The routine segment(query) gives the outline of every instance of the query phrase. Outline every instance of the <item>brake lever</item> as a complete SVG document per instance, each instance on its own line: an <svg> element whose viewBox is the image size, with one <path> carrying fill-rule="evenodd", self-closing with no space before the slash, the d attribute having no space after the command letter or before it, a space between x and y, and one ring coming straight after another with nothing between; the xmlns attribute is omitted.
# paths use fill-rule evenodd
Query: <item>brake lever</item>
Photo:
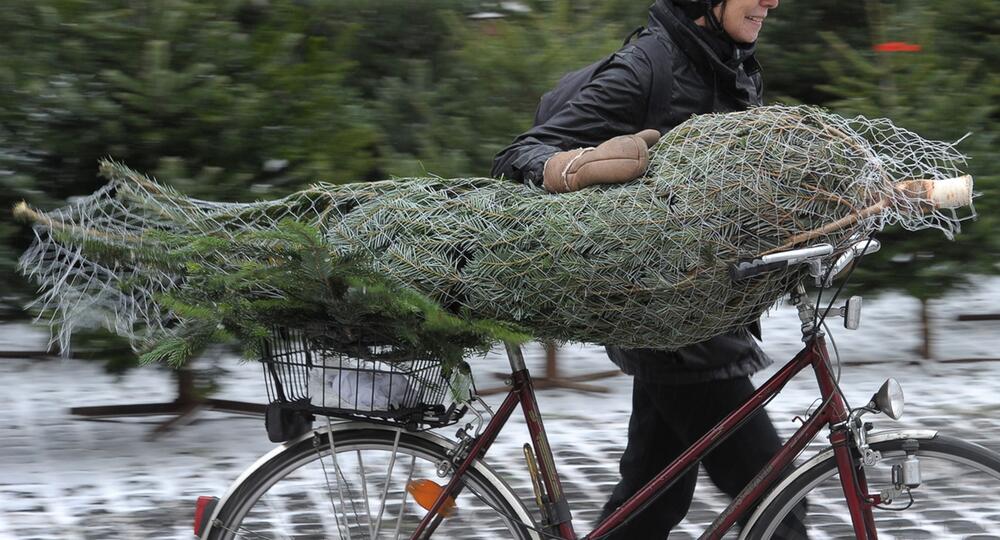
<svg viewBox="0 0 1000 540"><path fill-rule="evenodd" d="M881 246L880 242L876 239L872 238L859 241L854 244L841 254L826 275L826 281L820 285L825 288L832 286L833 280L857 258L866 255L879 251ZM822 274L814 276L818 281L822 279Z"/></svg>

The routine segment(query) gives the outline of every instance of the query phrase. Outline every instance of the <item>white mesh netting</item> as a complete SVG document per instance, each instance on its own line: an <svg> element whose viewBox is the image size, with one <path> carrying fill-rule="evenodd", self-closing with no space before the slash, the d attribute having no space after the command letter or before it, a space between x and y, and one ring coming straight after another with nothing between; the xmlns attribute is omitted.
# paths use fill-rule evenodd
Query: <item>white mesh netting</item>
<svg viewBox="0 0 1000 540"><path fill-rule="evenodd" d="M37 303L65 343L74 328L104 326L146 348L169 334L183 321L155 300L160 293L189 286L183 266L154 263L134 256L136 248L157 249L158 232L228 239L248 230L267 230L288 217L320 228L333 260L361 260L397 285L421 292L454 313L517 323L538 338L672 349L699 342L755 320L796 282L799 270L776 272L735 283L728 276L734 261L794 246L826 241L840 252L855 240L896 222L910 230L933 227L950 236L958 230L959 218L952 210L937 209L896 184L909 179L939 180L959 176L965 159L951 144L926 140L883 119L845 118L814 108L772 106L737 113L697 116L671 131L653 148L648 176L625 185L601 186L558 196L504 180L419 178L342 185L318 184L279 200L249 203L217 203L192 199L115 163L104 163L102 172L111 182L94 194L43 214L23 207L18 212L36 222L36 241L20 260L20 269L41 285ZM236 271L243 253L229 252L222 241L217 255L200 261L221 273ZM255 295L280 299L287 291L262 286Z"/></svg>

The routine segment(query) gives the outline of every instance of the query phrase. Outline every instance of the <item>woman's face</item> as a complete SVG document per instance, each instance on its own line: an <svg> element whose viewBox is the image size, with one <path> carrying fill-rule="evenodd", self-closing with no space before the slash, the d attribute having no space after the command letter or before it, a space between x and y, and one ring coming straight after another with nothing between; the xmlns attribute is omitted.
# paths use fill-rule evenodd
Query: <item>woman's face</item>
<svg viewBox="0 0 1000 540"><path fill-rule="evenodd" d="M757 40L758 36L770 9L776 8L780 0L725 0L714 8L716 15L722 24L723 28L732 39L738 43L751 43Z"/></svg>

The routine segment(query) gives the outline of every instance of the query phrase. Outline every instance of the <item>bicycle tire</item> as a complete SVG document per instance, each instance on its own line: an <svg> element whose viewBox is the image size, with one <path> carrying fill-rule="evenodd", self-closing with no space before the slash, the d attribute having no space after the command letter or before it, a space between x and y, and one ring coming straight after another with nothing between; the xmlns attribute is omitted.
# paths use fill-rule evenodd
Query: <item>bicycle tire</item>
<svg viewBox="0 0 1000 540"><path fill-rule="evenodd" d="M443 485L447 480L436 477L436 465L446 458L447 448L427 437L388 428L373 426L334 432L335 464L330 452L330 440L325 431L315 433L290 446L261 465L232 491L214 521L208 538L214 540L251 539L275 539L394 538L410 538L409 533L426 513L406 492L406 478L434 480ZM465 487L456 500L455 510L442 521L432 538L477 539L537 539L530 529L535 524L513 491L497 477L489 478L484 464L478 462L464 475ZM382 511L376 511L380 492L399 502L387 502ZM382 478L368 473L384 465Z"/></svg>
<svg viewBox="0 0 1000 540"><path fill-rule="evenodd" d="M909 508L903 508L911 501L905 493L898 496L888 507L897 511L873 508L878 538L1000 538L1000 454L979 445L951 437L937 435L929 438L895 439L874 443L870 446L882 454L882 461L873 467L865 467L870 493L877 493L890 485L891 466L905 458L903 445L906 440L915 440L919 446L916 456L920 464L922 483L912 491L913 501ZM780 538L795 538L800 536L782 527L782 520L806 498L808 509L803 521L809 539L854 537L854 533L837 472L836 462L831 452L829 457L805 470L773 499L754 522L746 536L753 539Z"/></svg>

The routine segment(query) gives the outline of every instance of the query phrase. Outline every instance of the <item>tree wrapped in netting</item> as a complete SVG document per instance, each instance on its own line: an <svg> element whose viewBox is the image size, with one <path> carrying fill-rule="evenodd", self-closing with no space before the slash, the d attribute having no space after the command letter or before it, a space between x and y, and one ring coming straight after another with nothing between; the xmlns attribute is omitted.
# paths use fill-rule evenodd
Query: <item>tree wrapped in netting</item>
<svg viewBox="0 0 1000 540"><path fill-rule="evenodd" d="M959 230L959 215L932 202L934 187L962 174L963 156L949 143L926 140L883 119L843 118L816 108L772 106L736 113L696 116L672 130L652 149L648 175L634 182L558 195L500 179L416 178L342 185L320 183L282 199L249 203L216 203L189 198L118 163L104 162L101 172L111 181L96 193L44 214L22 206L16 212L35 222L36 243L20 259L20 269L41 285L36 303L65 341L75 327L105 326L130 339L150 357L181 361L210 340L235 336L251 349L275 325L299 328L324 336L327 348L359 357L385 359L427 356L456 361L471 348L484 347L497 340L547 339L673 349L696 343L756 320L799 280L801 269L773 272L737 282L730 280L730 265L739 260L812 243L831 243L837 253L893 222L911 230L936 227L949 236ZM967 198L972 186L969 178L959 199Z"/></svg>

